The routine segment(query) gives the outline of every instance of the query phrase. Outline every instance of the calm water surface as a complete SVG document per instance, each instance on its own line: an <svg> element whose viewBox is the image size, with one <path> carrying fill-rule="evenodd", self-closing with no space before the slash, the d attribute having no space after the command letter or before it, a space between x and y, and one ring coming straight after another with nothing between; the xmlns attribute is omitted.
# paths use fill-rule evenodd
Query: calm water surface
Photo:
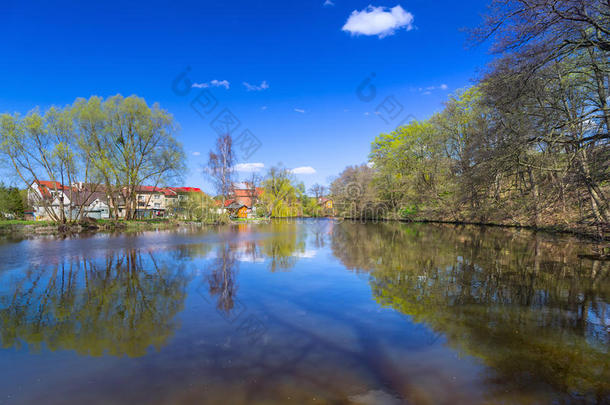
<svg viewBox="0 0 610 405"><path fill-rule="evenodd" d="M327 219L198 230L147 232L136 235L98 235L68 239L40 238L0 242L0 404L347 404L610 403L610 263L578 257L592 247L576 239L504 229L431 225L337 223Z"/></svg>

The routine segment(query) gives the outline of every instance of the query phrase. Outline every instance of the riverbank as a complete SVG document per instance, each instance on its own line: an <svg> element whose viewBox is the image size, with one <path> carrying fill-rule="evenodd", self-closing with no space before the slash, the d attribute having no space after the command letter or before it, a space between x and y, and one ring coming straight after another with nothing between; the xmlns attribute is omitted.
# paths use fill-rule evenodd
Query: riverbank
<svg viewBox="0 0 610 405"><path fill-rule="evenodd" d="M568 226L558 225L538 226L516 223L482 222L478 221L462 221L420 218L414 219L380 218L374 219L366 219L351 217L337 217L338 220L369 221L380 221L410 223L429 223L457 225L469 225L506 228L521 229L525 229L533 231L545 232L553 234L563 234L570 235L594 241L602 241L606 242L610 241L610 233L608 229L603 229L601 235L595 227L579 226Z"/></svg>
<svg viewBox="0 0 610 405"><path fill-rule="evenodd" d="M607 230L603 233L601 237L597 230L591 227L569 227L557 225L541 226L537 226L521 224L498 223L492 222L458 221L432 220L421 219L413 221L405 220L399 220L400 222L411 223L433 223L459 225L470 225L494 227L506 228L523 229L558 234L567 234L576 236L580 238L590 239L596 241L610 241L610 235Z"/></svg>
<svg viewBox="0 0 610 405"><path fill-rule="evenodd" d="M15 235L20 236L43 235L66 235L83 233L102 232L136 232L140 231L172 229L187 227L213 226L218 225L252 223L268 223L269 219L264 218L262 219L240 219L224 221L209 221L205 222L170 219L165 219L121 220L116 221L110 220L89 220L71 224L57 224L51 221L17 220L8 220L0 221L0 236Z"/></svg>
<svg viewBox="0 0 610 405"><path fill-rule="evenodd" d="M219 222L203 222L169 219L121 220L117 221L107 220L90 220L68 225L59 225L50 221L5 220L0 222L0 236L13 235L27 236L32 235L58 235L100 232L135 232L139 231L171 229L186 227L193 227L210 226L226 224L252 224L267 223L272 219L268 218L245 219L241 218ZM559 234L568 234L600 242L600 237L594 230L587 228L552 226L536 226L517 224L508 224L488 222L458 221L452 221L429 219L406 220L402 219L384 218L375 220L369 219L365 221L383 221L413 223L433 223L457 225L470 225L509 228L524 229ZM361 218L335 217L336 220L348 220L361 221ZM601 240L605 242L610 241L610 236L606 230ZM302 219L307 217L292 217L291 219Z"/></svg>
<svg viewBox="0 0 610 405"><path fill-rule="evenodd" d="M24 221L18 220L0 221L0 235L19 235L23 236L36 235L62 235L97 232L133 232L149 230L172 229L187 226L215 225L212 223L207 223L161 219L152 219L150 220L137 220L123 221L97 220L84 221L72 224L59 224L49 221Z"/></svg>

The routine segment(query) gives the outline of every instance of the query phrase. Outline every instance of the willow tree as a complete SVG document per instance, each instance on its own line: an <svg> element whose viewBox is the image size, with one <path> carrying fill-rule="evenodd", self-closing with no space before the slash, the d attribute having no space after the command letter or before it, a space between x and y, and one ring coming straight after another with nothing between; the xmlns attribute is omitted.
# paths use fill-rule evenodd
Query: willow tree
<svg viewBox="0 0 610 405"><path fill-rule="evenodd" d="M118 216L118 206L124 202L126 219L134 219L136 208L136 197L139 186L145 184L155 186L168 183L180 178L185 169L185 156L181 145L175 138L176 130L172 115L155 103L150 107L143 98L135 96L124 97L118 94L103 101L97 97L93 97L88 100L78 99L73 106L78 124L80 142L87 156L109 189L116 216Z"/></svg>
<svg viewBox="0 0 610 405"><path fill-rule="evenodd" d="M71 109L67 107L62 108L52 107L42 114L37 107L23 116L5 113L0 116L0 152L3 156L9 174L21 179L28 190L42 180L51 180L54 189L48 190L51 194L49 199L42 197L34 201L43 206L48 217L57 222L64 223L77 219L86 199L78 199L78 203L74 203L76 191L75 184L81 182L89 183L91 179L90 166L75 138ZM51 208L52 199L64 192L70 201L69 206L63 198L57 198L58 210Z"/></svg>
<svg viewBox="0 0 610 405"><path fill-rule="evenodd" d="M261 201L265 206L269 214L274 217L291 217L298 216L302 210L299 198L299 194L294 177L288 169L281 167L271 167L263 183L263 193L261 197Z"/></svg>
<svg viewBox="0 0 610 405"><path fill-rule="evenodd" d="M52 209L49 199L41 198L39 202L52 220L64 223L78 218L87 202L99 183L105 183L105 190L110 197L114 213L118 217L118 206L124 203L128 220L134 216L137 188L144 184L155 185L168 182L179 177L184 170L184 151L175 138L175 128L172 116L156 104L151 107L142 99L136 96L124 97L117 95L104 101L98 97L92 97L88 100L78 98L73 105L62 108L52 107L42 114L38 107L22 117L18 114L0 114L0 150L9 173L21 179L28 188L42 180L49 180L54 184L53 197L63 192L71 202L67 205L62 198L58 198L59 210ZM85 189L80 184L87 184Z"/></svg>

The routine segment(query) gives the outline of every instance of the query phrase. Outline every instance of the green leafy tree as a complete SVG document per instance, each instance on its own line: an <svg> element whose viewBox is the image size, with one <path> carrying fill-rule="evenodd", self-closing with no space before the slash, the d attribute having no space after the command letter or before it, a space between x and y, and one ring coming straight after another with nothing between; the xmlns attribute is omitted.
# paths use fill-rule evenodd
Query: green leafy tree
<svg viewBox="0 0 610 405"><path fill-rule="evenodd" d="M265 208L265 211L271 216L280 218L285 217L294 217L302 215L302 204L300 198L304 193L304 186L295 185L295 178L288 169L281 167L271 167L263 183L263 193L261 197L261 202Z"/></svg>
<svg viewBox="0 0 610 405"><path fill-rule="evenodd" d="M26 207L23 194L17 187L9 187L0 182L0 217L7 219L15 218L19 219L23 218Z"/></svg>

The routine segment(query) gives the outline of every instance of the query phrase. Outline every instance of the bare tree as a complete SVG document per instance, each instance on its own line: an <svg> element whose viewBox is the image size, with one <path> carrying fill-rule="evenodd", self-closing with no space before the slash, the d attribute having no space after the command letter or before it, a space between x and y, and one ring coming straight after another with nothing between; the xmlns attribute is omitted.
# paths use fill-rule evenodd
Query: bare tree
<svg viewBox="0 0 610 405"><path fill-rule="evenodd" d="M327 193L327 188L324 186L317 183L310 187L309 192L312 195L318 200L322 197Z"/></svg>
<svg viewBox="0 0 610 405"><path fill-rule="evenodd" d="M257 204L259 195L258 190L260 188L262 181L262 176L255 172L252 172L248 178L246 182L248 186L248 196L251 200L251 203L253 207Z"/></svg>
<svg viewBox="0 0 610 405"><path fill-rule="evenodd" d="M230 135L226 134L218 137L216 141L216 149L209 152L209 157L206 172L213 182L219 195L222 197L223 204L230 194L234 178L234 172L235 156L232 145L232 139Z"/></svg>

